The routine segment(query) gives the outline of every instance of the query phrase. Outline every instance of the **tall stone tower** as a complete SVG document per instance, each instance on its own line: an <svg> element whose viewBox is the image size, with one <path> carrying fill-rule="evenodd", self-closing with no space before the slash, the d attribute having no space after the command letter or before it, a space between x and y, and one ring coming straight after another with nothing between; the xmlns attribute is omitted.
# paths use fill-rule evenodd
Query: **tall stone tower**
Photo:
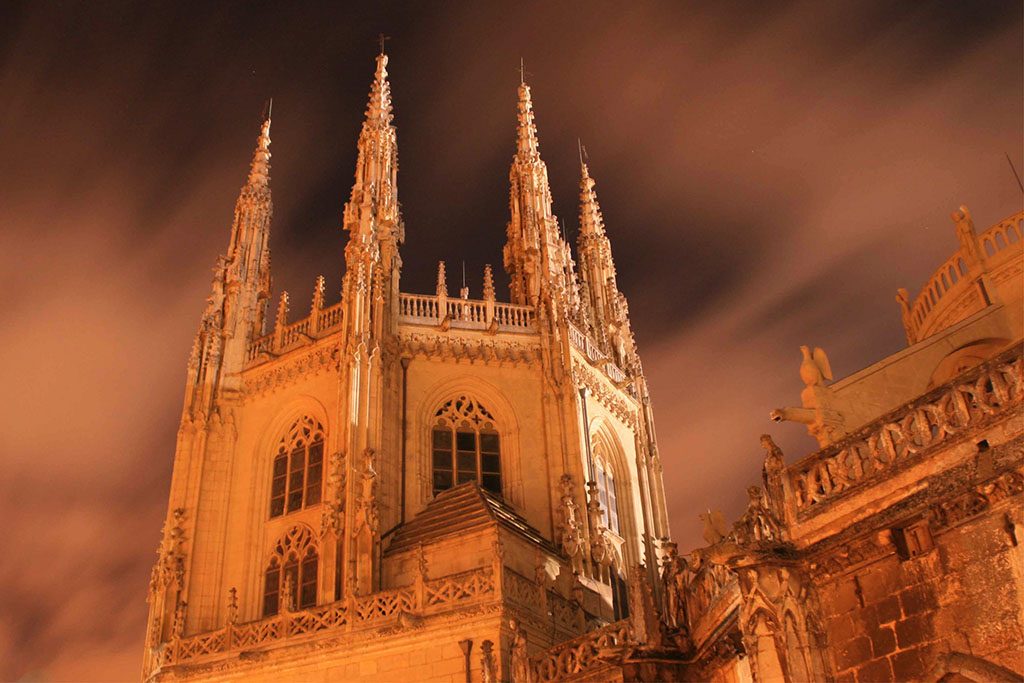
<svg viewBox="0 0 1024 683"><path fill-rule="evenodd" d="M309 315L292 316L288 293L281 293L271 330L265 318L270 294L270 118L262 126L247 181L237 200L227 255L219 259L189 364L166 523L151 581L144 675L148 679L527 680L535 653L602 627L614 641L615 624L647 614L661 591L656 569L670 535L649 397L589 169L581 163L579 272L555 217L528 84L519 84L516 147L510 173L510 212L504 258L512 301L499 302L490 265L484 271L480 298L449 294L443 262L433 294L407 294L400 291L404 224L397 192L397 141L385 53L378 60L358 144L355 180L342 219L348 237L340 302L329 304L322 276L315 281Z"/></svg>

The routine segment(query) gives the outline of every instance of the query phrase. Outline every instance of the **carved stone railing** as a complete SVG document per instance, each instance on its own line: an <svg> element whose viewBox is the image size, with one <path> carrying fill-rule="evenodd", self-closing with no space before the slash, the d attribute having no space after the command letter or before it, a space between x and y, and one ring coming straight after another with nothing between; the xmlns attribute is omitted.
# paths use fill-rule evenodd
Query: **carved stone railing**
<svg viewBox="0 0 1024 683"><path fill-rule="evenodd" d="M624 383L629 379L625 372L601 350L597 344L590 337L580 330L573 323L568 323L568 327L570 343L587 358L589 364L600 369L614 384L618 385Z"/></svg>
<svg viewBox="0 0 1024 683"><path fill-rule="evenodd" d="M729 600L738 593L738 583L736 574L724 565L704 561L698 569L687 577L686 611L689 629L695 640L695 645L699 646L701 643L697 641L713 631L716 624L708 622L721 610L716 609L723 600Z"/></svg>
<svg viewBox="0 0 1024 683"><path fill-rule="evenodd" d="M936 270L915 299L911 307L908 333L916 340L920 340L935 332L933 327L946 312L977 286L977 272L971 272L968 261L964 256L963 251L959 249ZM978 236L977 242L986 269L998 267L1003 260L1024 251L1024 212L1020 212L1001 221Z"/></svg>
<svg viewBox="0 0 1024 683"><path fill-rule="evenodd" d="M542 683L561 680L577 676L602 664L602 656L627 649L632 641L630 621L628 619L612 623L571 640L563 642L530 659L530 668L535 682Z"/></svg>
<svg viewBox="0 0 1024 683"><path fill-rule="evenodd" d="M493 569L487 567L418 583L413 586L380 592L366 596L351 596L340 601L240 624L229 625L223 628L182 638L176 638L165 644L159 656L159 666L181 664L204 657L261 647L288 638L332 630L377 627L403 613L414 615L428 615L494 597L496 593Z"/></svg>
<svg viewBox="0 0 1024 683"><path fill-rule="evenodd" d="M399 297L399 320L404 323L437 326L447 319L452 328L473 329L481 330L490 328L492 324L502 331L532 331L534 327L534 311L532 307L498 302L491 300L477 300L402 293Z"/></svg>
<svg viewBox="0 0 1024 683"><path fill-rule="evenodd" d="M960 376L948 383L873 422L849 436L791 465L788 469L797 514L802 518L812 515L830 503L858 488L921 460L929 454L964 436L967 432L982 428L1011 414L1020 412L1024 395L1024 362L1022 348L1018 346Z"/></svg>
<svg viewBox="0 0 1024 683"><path fill-rule="evenodd" d="M301 340L310 340L319 338L334 332L341 324L343 320L343 308L340 302L332 306L315 312L308 317L285 326L280 332L280 339L276 331L258 338L250 343L246 356L247 362L252 363L264 355L273 353L286 348Z"/></svg>
<svg viewBox="0 0 1024 683"><path fill-rule="evenodd" d="M502 571L503 579L503 597L512 602L529 609L535 610L542 605L557 628L570 633L580 633L590 617L577 602L567 599L551 588L546 588L542 599L538 584L528 579L512 569L506 568Z"/></svg>

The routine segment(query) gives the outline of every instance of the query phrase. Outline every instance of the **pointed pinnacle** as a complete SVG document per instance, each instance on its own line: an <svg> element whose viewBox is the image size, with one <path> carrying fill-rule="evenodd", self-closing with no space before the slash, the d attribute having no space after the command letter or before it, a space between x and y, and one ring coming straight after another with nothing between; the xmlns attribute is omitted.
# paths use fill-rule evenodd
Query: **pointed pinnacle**
<svg viewBox="0 0 1024 683"><path fill-rule="evenodd" d="M523 82L518 88L518 106L517 149L519 154L534 155L538 154L538 140L529 86Z"/></svg>
<svg viewBox="0 0 1024 683"><path fill-rule="evenodd" d="M371 87L366 115L367 121L376 120L389 124L392 117L392 108L390 88L387 76L388 55L382 51L376 58L376 69L373 83Z"/></svg>
<svg viewBox="0 0 1024 683"><path fill-rule="evenodd" d="M269 183L270 161L271 154L269 150L270 144L270 133L271 119L269 113L263 122L251 165L248 180L250 186L267 187Z"/></svg>

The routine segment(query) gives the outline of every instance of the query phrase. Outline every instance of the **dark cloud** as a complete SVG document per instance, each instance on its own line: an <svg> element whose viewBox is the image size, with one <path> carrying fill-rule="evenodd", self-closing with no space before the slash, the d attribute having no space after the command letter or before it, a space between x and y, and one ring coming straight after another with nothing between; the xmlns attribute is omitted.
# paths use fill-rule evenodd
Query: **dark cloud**
<svg viewBox="0 0 1024 683"><path fill-rule="evenodd" d="M0 350L5 361L0 508L8 530L0 577L0 679L136 679L140 666L147 579L164 509L187 354L216 256L225 247L234 199L244 176L264 99L274 95L274 287L290 290L298 310L320 272L337 298L342 258L340 209L348 194L377 32L388 32L401 159L400 189L407 225L403 289L430 292L437 260L465 261L475 293L484 263L501 264L519 57L526 59L558 215L576 229L577 136L586 143L653 393L675 534L685 547L699 543L698 511L716 506L735 516L759 470L758 433L772 429L792 459L814 447L797 426L767 423L768 409L798 400L799 343L826 347L838 374L847 374L899 348L903 339L892 291L921 284L955 246L948 211L966 201L982 227L1020 208L1021 196L1002 156L1008 151L1022 167L1021 7L1011 3L764 3L386 4L379 8L260 3L4 4L0 11L0 289Z"/></svg>

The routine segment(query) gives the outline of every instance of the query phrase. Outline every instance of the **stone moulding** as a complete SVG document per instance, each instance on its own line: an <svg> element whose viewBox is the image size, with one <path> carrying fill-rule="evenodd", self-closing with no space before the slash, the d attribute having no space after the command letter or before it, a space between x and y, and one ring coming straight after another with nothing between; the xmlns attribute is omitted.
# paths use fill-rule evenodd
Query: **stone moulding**
<svg viewBox="0 0 1024 683"><path fill-rule="evenodd" d="M871 423L852 435L791 465L788 470L799 520L808 519L826 508L826 504L847 496L884 476L891 476L974 432L1006 419L1024 403L1024 361L1021 347L1016 347Z"/></svg>
<svg viewBox="0 0 1024 683"><path fill-rule="evenodd" d="M1024 474L1019 470L1024 464L1024 436L1019 436L1013 441L993 450L1005 461L1001 467L1012 467L982 480L974 480L974 465L966 465L946 471L928 479L925 487L897 504L858 522L839 535L816 543L805 550L804 554L811 559L810 566L817 576L826 581L857 566L871 562L896 550L889 534L879 534L878 528L886 529L900 524L902 520L925 517L928 521L932 534L939 534L971 520L1012 498L1024 496Z"/></svg>
<svg viewBox="0 0 1024 683"><path fill-rule="evenodd" d="M278 364L273 364L266 368L262 368L243 375L243 394L248 398L273 391L305 378L318 374L326 370L338 368L341 355L341 346L336 343L317 347L306 353Z"/></svg>
<svg viewBox="0 0 1024 683"><path fill-rule="evenodd" d="M400 340L401 351L403 355L441 361L452 360L463 362L492 364L529 365L539 362L539 348L535 344L507 341L477 339L432 334L412 333L401 335Z"/></svg>
<svg viewBox="0 0 1024 683"><path fill-rule="evenodd" d="M638 407L627 402L620 392L616 391L609 387L607 382L598 377L593 371L578 361L573 361L572 376L574 383L577 387L584 387L604 406L627 425L636 428L637 424L637 413Z"/></svg>

